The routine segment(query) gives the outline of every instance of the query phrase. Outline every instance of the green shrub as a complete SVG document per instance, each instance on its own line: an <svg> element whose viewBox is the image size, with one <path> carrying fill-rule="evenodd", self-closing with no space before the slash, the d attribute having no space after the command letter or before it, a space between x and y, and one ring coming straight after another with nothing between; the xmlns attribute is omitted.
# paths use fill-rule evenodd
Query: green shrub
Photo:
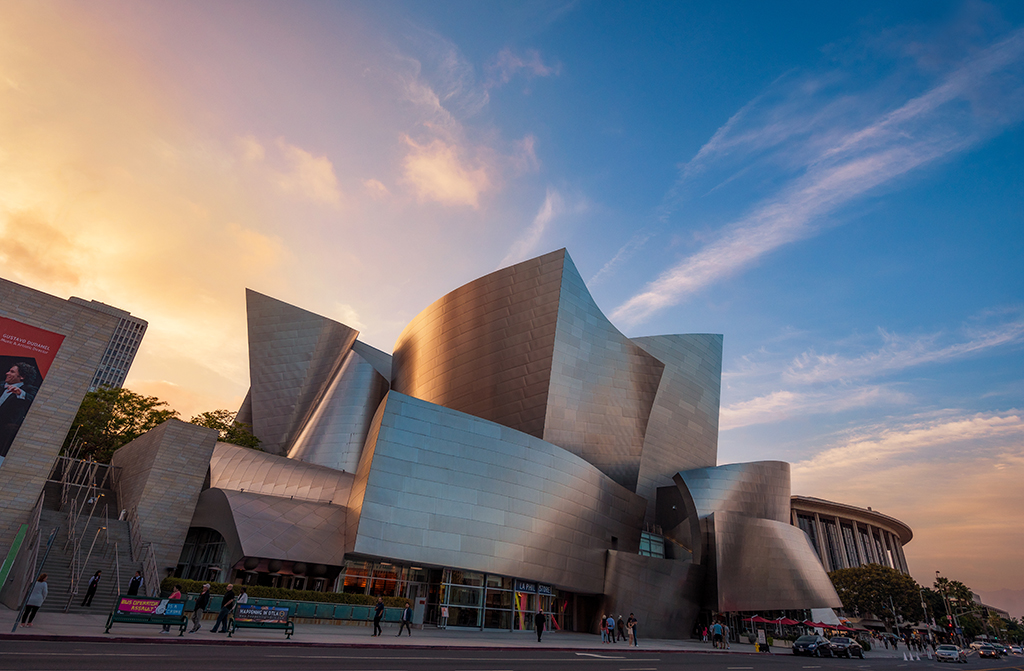
<svg viewBox="0 0 1024 671"><path fill-rule="evenodd" d="M250 598L361 605L375 605L377 597L371 595L314 591L308 590L295 590L254 585L245 587ZM200 593L205 582L171 577L161 581L161 591L169 594L175 585L180 586L184 593ZM384 597L384 604L389 607L403 607L408 599L400 597ZM211 594L224 594L228 583L211 583ZM239 586L235 585L235 592L239 592Z"/></svg>

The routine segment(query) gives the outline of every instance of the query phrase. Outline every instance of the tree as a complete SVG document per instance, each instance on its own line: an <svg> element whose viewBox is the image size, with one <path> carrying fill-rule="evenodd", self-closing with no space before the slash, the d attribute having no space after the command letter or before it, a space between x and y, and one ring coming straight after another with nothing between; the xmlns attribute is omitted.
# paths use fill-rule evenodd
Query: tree
<svg viewBox="0 0 1024 671"><path fill-rule="evenodd" d="M235 413L228 410L221 409L201 413L191 418L191 423L220 431L219 441L263 451L259 446L261 441L251 431L251 425L235 420Z"/></svg>
<svg viewBox="0 0 1024 671"><path fill-rule="evenodd" d="M113 454L117 449L169 419L176 418L178 413L157 397L141 395L124 388L101 387L95 391L89 392L84 397L63 448L66 454L71 451L74 439L76 456L83 459L90 458L102 463L109 463Z"/></svg>
<svg viewBox="0 0 1024 671"><path fill-rule="evenodd" d="M877 564L871 564L863 566L833 571L829 575L846 611L850 613L870 614L895 624L898 618L908 621L918 621L922 619L920 587L912 578L896 570Z"/></svg>

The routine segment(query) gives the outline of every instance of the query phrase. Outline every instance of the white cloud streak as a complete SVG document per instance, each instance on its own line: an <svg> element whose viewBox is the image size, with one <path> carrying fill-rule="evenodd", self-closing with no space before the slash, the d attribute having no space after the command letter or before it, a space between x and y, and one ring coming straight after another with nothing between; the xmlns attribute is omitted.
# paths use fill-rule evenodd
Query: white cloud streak
<svg viewBox="0 0 1024 671"><path fill-rule="evenodd" d="M977 334L969 340L944 346L937 344L938 333L916 338L908 338L880 330L886 344L878 350L858 357L848 358L837 354L825 355L806 352L797 357L784 373L784 379L793 382L811 384L877 376L921 365L949 362L978 354L990 349L1024 342L1024 322L1014 321Z"/></svg>
<svg viewBox="0 0 1024 671"><path fill-rule="evenodd" d="M534 252L548 227L555 218L565 210L565 203L558 191L549 187L544 201L529 227L524 233L511 247L509 251L499 264L499 269L526 259Z"/></svg>
<svg viewBox="0 0 1024 671"><path fill-rule="evenodd" d="M1017 410L1002 414L981 414L926 418L894 426L864 429L806 460L793 465L794 478L807 480L880 462L894 463L918 460L934 462L944 451L962 458L965 450L969 450L974 459L991 458L995 463L994 467L1006 460L1020 461L1024 438L1024 419Z"/></svg>
<svg viewBox="0 0 1024 671"><path fill-rule="evenodd" d="M883 404L890 405L904 405L911 399L908 395L884 386L865 386L861 387L808 392L781 390L724 407L720 410L720 431L735 429L753 425L778 422L814 414L835 413L853 409Z"/></svg>
<svg viewBox="0 0 1024 671"><path fill-rule="evenodd" d="M717 240L671 268L613 311L612 318L628 325L638 324L657 312L682 301L684 297L738 272L779 247L814 235L837 209L916 169L965 150L1020 119L1024 89L1020 69L1024 48L1024 28L963 62L929 91L849 132L841 130L837 121L811 133L798 148L788 149L790 156L800 154L802 173L725 229ZM779 108L771 108L748 130L753 109L745 109L728 121L683 170L684 181L711 162L742 151L751 154L785 140L795 142L798 127L807 128L809 120L777 118ZM830 120L836 112L826 105L817 115ZM855 101L846 101L847 107L856 107Z"/></svg>

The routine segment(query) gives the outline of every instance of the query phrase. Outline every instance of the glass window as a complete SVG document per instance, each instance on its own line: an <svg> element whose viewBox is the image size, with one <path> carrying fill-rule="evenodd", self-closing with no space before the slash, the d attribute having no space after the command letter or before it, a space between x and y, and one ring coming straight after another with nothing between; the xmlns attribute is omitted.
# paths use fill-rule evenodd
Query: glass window
<svg viewBox="0 0 1024 671"><path fill-rule="evenodd" d="M664 537L647 532L641 532L639 555L661 558L665 557Z"/></svg>
<svg viewBox="0 0 1024 671"><path fill-rule="evenodd" d="M451 586L448 591L448 603L452 605L473 606L480 606L483 592L481 589L458 586Z"/></svg>
<svg viewBox="0 0 1024 671"><path fill-rule="evenodd" d="M817 535L815 532L815 520L813 516L804 515L798 514L797 518L799 527L808 537L811 542L812 546L819 558L821 557L821 552L818 543Z"/></svg>
<svg viewBox="0 0 1024 671"><path fill-rule="evenodd" d="M480 587L484 585L484 574L482 573L451 569L446 571L446 578L445 582L455 585L463 585Z"/></svg>
<svg viewBox="0 0 1024 671"><path fill-rule="evenodd" d="M853 529L851 525L847 524L842 524L842 530L844 543L847 555L848 567L854 567L859 566L860 562L857 556L857 547Z"/></svg>
<svg viewBox="0 0 1024 671"><path fill-rule="evenodd" d="M490 588L512 590L512 580L513 579L501 576L488 574L486 581L487 587Z"/></svg>

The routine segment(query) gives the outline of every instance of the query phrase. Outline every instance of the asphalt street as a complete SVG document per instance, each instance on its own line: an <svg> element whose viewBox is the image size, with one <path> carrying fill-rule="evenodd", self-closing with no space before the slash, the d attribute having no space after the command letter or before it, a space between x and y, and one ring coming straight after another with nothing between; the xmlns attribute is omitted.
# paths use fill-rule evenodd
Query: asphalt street
<svg viewBox="0 0 1024 671"><path fill-rule="evenodd" d="M948 666L928 660L909 662L891 658L859 660L835 659L815 659L790 655L713 654L696 652L584 651L514 649L510 650L450 650L434 648L404 649L210 645L183 645L172 642L138 643L119 641L106 643L18 640L0 640L0 669L28 671L219 671L265 669L286 669L352 671L561 671L568 668L598 671L671 671L675 669L696 669L711 671L849 671L930 670ZM971 671L1024 671L1024 658L1012 656L998 660L981 660L973 656L965 668Z"/></svg>

